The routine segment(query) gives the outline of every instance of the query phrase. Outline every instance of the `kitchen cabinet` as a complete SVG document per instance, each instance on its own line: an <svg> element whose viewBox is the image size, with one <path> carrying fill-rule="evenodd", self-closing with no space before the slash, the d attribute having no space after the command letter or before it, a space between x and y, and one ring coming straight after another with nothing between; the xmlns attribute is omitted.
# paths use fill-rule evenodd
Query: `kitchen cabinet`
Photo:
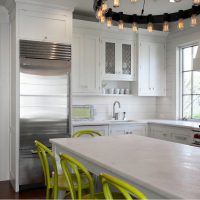
<svg viewBox="0 0 200 200"><path fill-rule="evenodd" d="M138 95L141 96L165 96L166 94L166 77L165 58L165 53L166 49L165 47L165 43L160 43L143 41L139 41L138 58Z"/></svg>
<svg viewBox="0 0 200 200"><path fill-rule="evenodd" d="M134 81L135 79L135 49L135 43L132 41L116 39L106 38L107 37L102 37L100 41L101 45L101 59L102 79L105 80L115 80L130 81Z"/></svg>
<svg viewBox="0 0 200 200"><path fill-rule="evenodd" d="M166 125L160 125L150 124L149 127L149 137L151 137L159 139L173 142L178 143L191 145L193 141L193 134L192 130L187 128L183 128Z"/></svg>
<svg viewBox="0 0 200 200"><path fill-rule="evenodd" d="M60 14L60 12L55 12L51 13L43 11L36 11L25 9L21 9L19 13L19 34L21 39L31 40L42 41L47 41L54 42L71 44L71 32L72 14L71 12L63 14Z"/></svg>
<svg viewBox="0 0 200 200"><path fill-rule="evenodd" d="M173 140L172 139L170 131L168 127L159 125L150 125L149 129L149 133L148 136L153 138L169 141Z"/></svg>
<svg viewBox="0 0 200 200"><path fill-rule="evenodd" d="M132 134L144 136L147 136L148 135L147 130L147 126L144 124L128 124L124 125L119 124L115 125L110 125L109 128L110 132L109 130L109 135L117 135Z"/></svg>
<svg viewBox="0 0 200 200"><path fill-rule="evenodd" d="M108 125L101 125L95 126L85 125L87 126L83 125L85 126L73 126L73 133L80 130L92 130L100 132L103 136L106 136L110 135L107 133L109 132L108 129L109 129Z"/></svg>
<svg viewBox="0 0 200 200"><path fill-rule="evenodd" d="M99 94L101 89L100 79L99 50L99 36L91 31L87 32L86 30L82 29L75 29L74 32L73 36L72 57L72 91L74 95L79 94Z"/></svg>

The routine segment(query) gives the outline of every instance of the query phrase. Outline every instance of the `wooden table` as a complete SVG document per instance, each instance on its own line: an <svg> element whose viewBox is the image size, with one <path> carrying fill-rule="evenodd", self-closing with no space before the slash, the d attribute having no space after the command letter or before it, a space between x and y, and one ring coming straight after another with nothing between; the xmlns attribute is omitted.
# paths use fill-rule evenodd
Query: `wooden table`
<svg viewBox="0 0 200 200"><path fill-rule="evenodd" d="M116 176L130 183L139 189L149 198L169 198L196 199L200 199L200 148L155 139L146 137L131 135L126 135L122 136L96 137L97 138L52 139L49 141L53 144L53 149L59 163L59 153L67 153L83 163L88 169L90 171L97 175L103 172Z"/></svg>

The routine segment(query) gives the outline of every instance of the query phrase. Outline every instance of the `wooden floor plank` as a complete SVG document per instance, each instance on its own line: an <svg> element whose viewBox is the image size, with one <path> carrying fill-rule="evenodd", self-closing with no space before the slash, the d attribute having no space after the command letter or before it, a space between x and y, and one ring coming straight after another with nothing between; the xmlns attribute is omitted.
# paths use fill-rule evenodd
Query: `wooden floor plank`
<svg viewBox="0 0 200 200"><path fill-rule="evenodd" d="M5 182L0 182L0 199L45 199L45 189L33 189L22 191L16 194L12 187L9 181L3 181Z"/></svg>

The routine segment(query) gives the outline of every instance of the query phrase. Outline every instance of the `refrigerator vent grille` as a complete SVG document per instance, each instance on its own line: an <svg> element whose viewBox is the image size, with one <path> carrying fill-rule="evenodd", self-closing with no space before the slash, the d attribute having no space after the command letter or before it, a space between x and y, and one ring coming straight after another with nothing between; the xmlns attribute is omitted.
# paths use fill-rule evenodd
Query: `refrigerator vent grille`
<svg viewBox="0 0 200 200"><path fill-rule="evenodd" d="M43 59L54 60L64 60L71 61L71 45L62 44L58 43L42 42L37 41L21 40L20 41L20 56L23 58Z"/></svg>

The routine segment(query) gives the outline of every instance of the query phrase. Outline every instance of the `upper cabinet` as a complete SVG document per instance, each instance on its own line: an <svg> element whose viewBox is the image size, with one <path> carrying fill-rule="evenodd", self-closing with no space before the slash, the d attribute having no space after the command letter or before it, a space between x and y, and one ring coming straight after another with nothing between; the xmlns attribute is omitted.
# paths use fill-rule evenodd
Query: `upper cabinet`
<svg viewBox="0 0 200 200"><path fill-rule="evenodd" d="M165 96L166 94L166 57L165 36L159 36L155 38L151 36L141 37L139 35L138 50L138 95L141 96Z"/></svg>
<svg viewBox="0 0 200 200"><path fill-rule="evenodd" d="M101 45L101 59L102 79L105 80L113 80L130 81L134 81L135 79L135 69L136 65L135 52L135 45L134 41L128 40L114 39L103 37L102 37L100 41Z"/></svg>
<svg viewBox="0 0 200 200"><path fill-rule="evenodd" d="M72 14L71 12L63 14L52 13L28 10L29 9L21 9L19 15L19 34L21 39L33 40L40 41L46 41L71 44L71 33Z"/></svg>
<svg viewBox="0 0 200 200"><path fill-rule="evenodd" d="M94 32L81 28L76 29L75 27L73 36L72 55L72 90L73 94L99 94L100 92L100 68L99 61L100 63L99 56L100 52L99 51L99 35Z"/></svg>

